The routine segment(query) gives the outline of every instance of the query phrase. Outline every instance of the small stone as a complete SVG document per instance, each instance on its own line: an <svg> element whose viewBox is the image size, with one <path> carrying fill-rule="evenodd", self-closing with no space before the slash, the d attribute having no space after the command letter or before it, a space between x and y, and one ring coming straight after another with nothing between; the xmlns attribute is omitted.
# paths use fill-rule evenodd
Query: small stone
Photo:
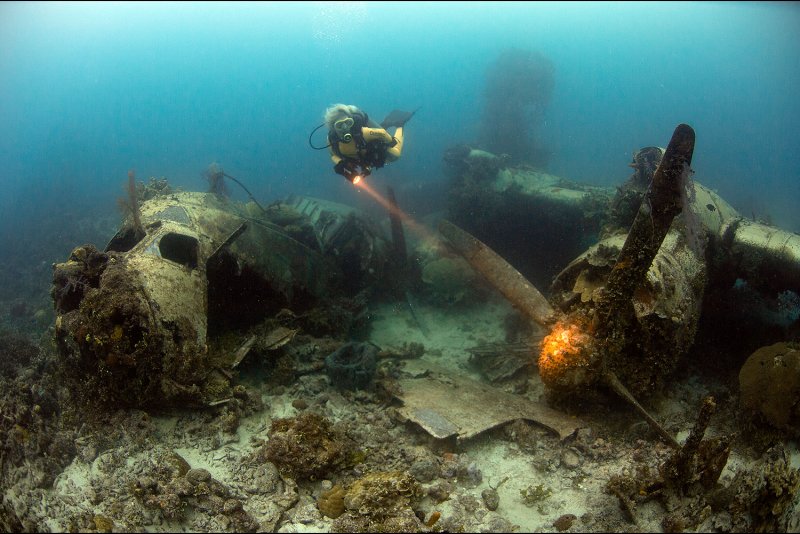
<svg viewBox="0 0 800 534"><path fill-rule="evenodd" d="M223 509L223 514L230 514L242 509L242 503L235 499L229 499L224 502Z"/></svg>
<svg viewBox="0 0 800 534"><path fill-rule="evenodd" d="M307 504L296 509L293 519L295 522L305 525L311 524L321 518L320 513L315 505L311 504Z"/></svg>
<svg viewBox="0 0 800 534"><path fill-rule="evenodd" d="M305 400L301 399L296 399L292 401L292 405L295 409L299 410L303 410L307 408L308 404Z"/></svg>
<svg viewBox="0 0 800 534"><path fill-rule="evenodd" d="M437 462L429 458L423 458L413 464L409 470L410 474L420 482L423 483L427 483L432 481L439 476L439 467Z"/></svg>
<svg viewBox="0 0 800 534"><path fill-rule="evenodd" d="M441 503L449 498L452 491L452 485L444 481L440 481L432 484L427 490L428 496L436 503Z"/></svg>
<svg viewBox="0 0 800 534"><path fill-rule="evenodd" d="M576 518L575 514L564 514L554 521L553 526L560 532L568 530L572 525Z"/></svg>
<svg viewBox="0 0 800 534"><path fill-rule="evenodd" d="M575 469L579 467L581 463L581 457L575 450L571 449L567 449L562 452L561 459L561 465L569 469Z"/></svg>
<svg viewBox="0 0 800 534"><path fill-rule="evenodd" d="M485 505L488 510L493 511L497 510L499 503L499 495L497 491L493 488L487 488L482 491L481 495Z"/></svg>
<svg viewBox="0 0 800 534"><path fill-rule="evenodd" d="M174 493L179 496L189 496L194 494L194 486L186 477L182 477L174 480L171 485Z"/></svg>
<svg viewBox="0 0 800 534"><path fill-rule="evenodd" d="M211 479L211 475L209 471L202 468L196 469L191 469L187 472L185 476L192 484L196 484L207 481Z"/></svg>
<svg viewBox="0 0 800 534"><path fill-rule="evenodd" d="M465 467L460 466L458 476L459 481L469 487L476 487L483 481L482 472L478 467L476 463L472 462Z"/></svg>
<svg viewBox="0 0 800 534"><path fill-rule="evenodd" d="M576 442L587 445L591 445L594 440L594 433L591 427L585 427L577 430L576 435Z"/></svg>

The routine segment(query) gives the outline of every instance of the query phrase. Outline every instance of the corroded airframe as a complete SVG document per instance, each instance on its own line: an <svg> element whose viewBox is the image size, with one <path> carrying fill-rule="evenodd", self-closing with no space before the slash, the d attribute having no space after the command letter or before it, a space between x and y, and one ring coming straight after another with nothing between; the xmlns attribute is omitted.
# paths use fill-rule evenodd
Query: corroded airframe
<svg viewBox="0 0 800 534"><path fill-rule="evenodd" d="M87 395L96 396L113 404L162 407L173 403L208 404L230 396L230 369L233 353L209 351L209 336L235 324L243 328L285 308L301 310L325 298L342 294L342 263L330 250L338 250L350 240L371 244L371 272L383 261L384 240L361 221L351 208L309 198L295 198L261 212L251 203L246 205L212 193L176 192L157 195L142 203L140 210L142 236L130 218L102 253L89 244L75 249L66 263L54 265L53 297L57 314L56 337L60 352Z"/></svg>
<svg viewBox="0 0 800 534"><path fill-rule="evenodd" d="M517 238L510 247L501 230L512 220L536 217L537 222L530 225L556 230L567 212L576 227L600 234L600 241L581 253L554 277L549 299L491 248L446 220L438 227L449 243L514 304L540 326L551 333L540 345L539 373L550 392L569 395L601 383L623 395L647 416L633 397L653 394L693 346L707 286L730 287L737 278L745 279L755 289L766 292L789 291L800 293L800 235L744 218L715 193L690 178L695 133L687 124L678 126L666 151L653 146L638 152L632 165L637 171L617 193L573 184L527 168L507 168L502 158L478 150L452 149L445 158L456 173L452 195L465 207L450 210L458 221L469 226L478 201L486 206L481 224L471 224L475 230L492 229L484 239L509 249L524 248L524 241ZM579 245L575 230L552 246L562 250ZM650 420L668 442L676 446L675 439ZM534 264L545 256L534 254Z"/></svg>

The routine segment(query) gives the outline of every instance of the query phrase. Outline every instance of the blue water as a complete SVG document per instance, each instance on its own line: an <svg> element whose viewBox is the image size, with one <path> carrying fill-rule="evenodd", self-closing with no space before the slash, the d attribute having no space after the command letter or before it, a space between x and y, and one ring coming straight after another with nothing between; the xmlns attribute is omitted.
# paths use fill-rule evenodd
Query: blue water
<svg viewBox="0 0 800 534"><path fill-rule="evenodd" d="M579 182L609 186L627 179L632 152L647 145L665 146L675 126L684 121L698 132L693 166L697 180L715 189L746 216L767 217L787 230L800 231L800 107L797 100L800 83L800 6L796 3L454 3L114 3L35 3L0 4L0 181L0 246L47 218L113 207L132 167L140 180L163 176L184 189L206 190L201 173L212 160L246 184L258 199L268 203L292 192L347 201L360 194L333 171L326 152L309 149L308 137L329 104L340 102L356 104L378 119L393 109L421 109L408 125L403 158L374 175L375 182L405 185L443 180L442 155L447 146L476 140L487 67L504 50L513 47L541 52L556 67L553 94L537 133L553 155L546 170ZM319 131L314 142L324 145L324 135Z"/></svg>

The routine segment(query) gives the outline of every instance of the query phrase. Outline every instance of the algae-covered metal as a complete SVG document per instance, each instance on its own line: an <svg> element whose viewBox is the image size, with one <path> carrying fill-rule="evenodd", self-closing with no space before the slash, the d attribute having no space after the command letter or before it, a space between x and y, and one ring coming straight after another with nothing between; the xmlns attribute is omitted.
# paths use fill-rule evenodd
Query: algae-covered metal
<svg viewBox="0 0 800 534"><path fill-rule="evenodd" d="M257 216L248 206L211 193L179 192L157 195L141 204L139 217L144 236L129 222L113 237L103 253L89 244L76 248L66 262L55 265L52 292L57 313L56 336L61 355L70 365L65 367L81 379L83 394L96 396L105 401L129 406L162 405L178 402L205 404L228 396L229 374L215 370L231 368L237 357L236 353L209 351L209 337L229 331L242 331L285 308L305 309L321 299L338 295L344 286L341 260L316 245L330 239L323 233L316 233L305 215L295 213L296 223L313 229L307 243L293 237L292 230L270 220L269 214L283 214L294 209L284 204ZM336 235L340 243L365 238L345 227ZM381 243L381 236L370 236L372 242ZM358 220L357 213L351 213L348 220ZM380 262L377 251L370 261Z"/></svg>

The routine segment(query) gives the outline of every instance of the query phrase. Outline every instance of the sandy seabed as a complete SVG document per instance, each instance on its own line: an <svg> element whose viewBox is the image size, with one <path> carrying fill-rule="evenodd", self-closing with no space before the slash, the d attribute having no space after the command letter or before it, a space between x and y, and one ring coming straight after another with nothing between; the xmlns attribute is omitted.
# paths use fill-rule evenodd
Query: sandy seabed
<svg viewBox="0 0 800 534"><path fill-rule="evenodd" d="M161 415L122 410L110 418L105 435L84 434L77 439L77 455L48 488L35 487L36 473L17 465L17 477L5 490L4 502L13 507L23 529L61 531L227 531L328 532L341 525L318 510L319 496L336 484L345 485L368 473L400 471L411 473L421 485L423 498L414 506L423 531L522 532L663 532L670 511L656 499L638 505L632 518L606 488L611 476L634 473L636 462L657 465L672 452L627 405L615 402L579 415L588 425L564 440L536 423L521 420L496 427L461 443L437 441L413 422L399 420L392 405L369 391L343 391L332 386L324 371L306 373L290 384L275 388L258 379L252 365L241 376L250 396L261 400L233 426L220 425L223 410ZM372 310L370 341L383 348L400 347L415 341L426 349L415 365L428 365L482 380L469 364L469 349L480 343L502 341L505 321L516 313L504 300L496 296L467 307L442 308L423 303L418 306L419 319L428 326L424 336L404 304L385 304ZM272 420L290 418L307 411L319 413L356 441L363 452L363 462L320 480L296 480L283 476L257 453L268 440ZM686 372L676 378L663 394L647 403L655 416L682 441L688 436L703 397L716 395L719 407L706 434L729 434L736 407L726 385ZM140 495L160 476L167 477L168 464L183 463L187 487L174 489L177 501L145 504ZM543 398L543 387L534 369L505 387L535 401ZM737 472L754 462L746 447L734 447L719 482L729 485ZM730 530L725 517L707 510L696 530ZM800 507L795 500L787 530L800 531ZM800 452L794 442L784 443L794 468L800 467ZM405 361L394 362L400 374Z"/></svg>

